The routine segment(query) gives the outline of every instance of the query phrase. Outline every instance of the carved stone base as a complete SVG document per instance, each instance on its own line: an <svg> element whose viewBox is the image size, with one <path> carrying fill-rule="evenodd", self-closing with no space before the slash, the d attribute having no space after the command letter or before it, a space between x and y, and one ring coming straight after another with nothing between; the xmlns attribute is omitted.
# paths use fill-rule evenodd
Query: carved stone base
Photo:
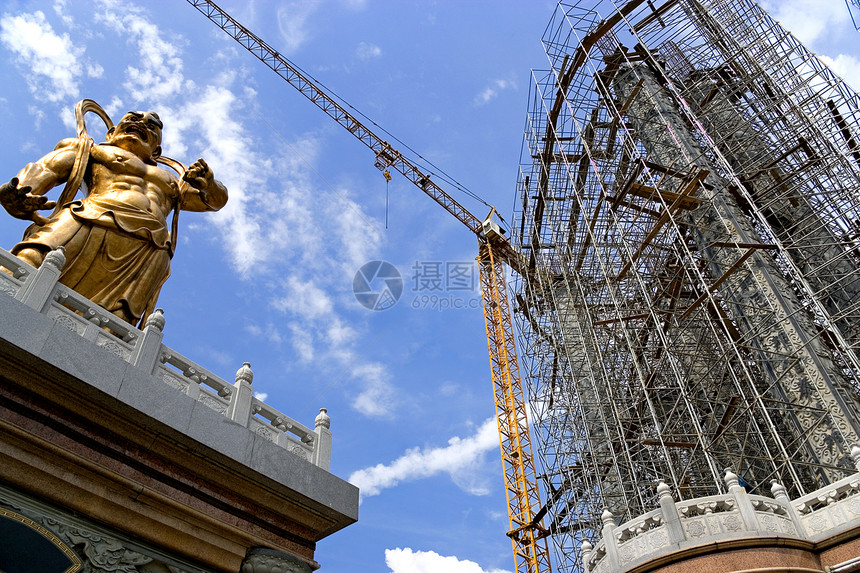
<svg viewBox="0 0 860 573"><path fill-rule="evenodd" d="M264 548L251 548L242 564L240 573L310 573L320 566L314 561L313 566L287 554L273 550Z"/></svg>
<svg viewBox="0 0 860 573"><path fill-rule="evenodd" d="M210 570L203 569L166 555L159 551L126 538L122 534L109 531L79 516L74 516L37 500L33 499L0 485L0 519L11 520L32 529L34 538L43 537L44 543L27 542L24 547L5 547L0 544L0 563L7 559L43 561L43 555L27 554L33 551L44 553L44 547L55 547L67 555L68 567L57 571L91 573L210 573Z"/></svg>

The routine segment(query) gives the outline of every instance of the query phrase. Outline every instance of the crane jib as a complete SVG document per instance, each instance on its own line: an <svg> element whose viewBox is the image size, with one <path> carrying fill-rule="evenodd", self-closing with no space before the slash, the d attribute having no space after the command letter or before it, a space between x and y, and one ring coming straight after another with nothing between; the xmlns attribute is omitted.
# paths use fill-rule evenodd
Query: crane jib
<svg viewBox="0 0 860 573"><path fill-rule="evenodd" d="M358 139L378 155L384 150L391 150L390 145L357 119L339 104L321 87L275 50L212 2L197 0L186 0L193 6L301 93L339 124L355 135ZM435 183L414 164L397 152L397 158L390 165L409 179L474 233L482 240L482 221L475 216Z"/></svg>

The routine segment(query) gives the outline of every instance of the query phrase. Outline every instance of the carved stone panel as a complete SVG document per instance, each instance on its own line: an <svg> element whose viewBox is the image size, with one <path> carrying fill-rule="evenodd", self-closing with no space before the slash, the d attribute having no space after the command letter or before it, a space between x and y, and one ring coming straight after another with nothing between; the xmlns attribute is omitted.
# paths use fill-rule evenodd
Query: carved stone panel
<svg viewBox="0 0 860 573"><path fill-rule="evenodd" d="M240 573L310 573L319 566L314 567L297 558L287 554L266 548L252 548L241 565Z"/></svg>

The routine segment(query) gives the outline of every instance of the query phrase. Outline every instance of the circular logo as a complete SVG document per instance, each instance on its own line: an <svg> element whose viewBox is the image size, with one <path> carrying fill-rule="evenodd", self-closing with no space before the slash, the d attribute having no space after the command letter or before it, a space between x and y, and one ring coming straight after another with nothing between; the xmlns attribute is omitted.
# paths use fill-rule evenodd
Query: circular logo
<svg viewBox="0 0 860 573"><path fill-rule="evenodd" d="M361 305L371 310L377 311L386 310L394 306L401 296L403 289L403 281L400 273L396 267L385 261L372 261L365 264L356 272L353 282L353 289L355 297Z"/></svg>

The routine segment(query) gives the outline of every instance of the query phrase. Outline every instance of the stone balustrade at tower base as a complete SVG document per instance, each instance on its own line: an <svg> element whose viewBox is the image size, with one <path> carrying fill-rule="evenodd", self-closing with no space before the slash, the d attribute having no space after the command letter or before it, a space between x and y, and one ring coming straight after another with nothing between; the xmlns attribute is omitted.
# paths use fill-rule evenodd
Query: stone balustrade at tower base
<svg viewBox="0 0 860 573"><path fill-rule="evenodd" d="M671 489L663 482L658 483L659 508L619 525L609 511L604 511L601 539L594 545L585 540L582 545L582 560L586 573L845 573L860 571L860 447L855 446L850 454L858 473L796 499L790 499L784 487L775 480L771 486L771 497L748 493L732 470L727 468L724 480L727 490L725 494L675 501Z"/></svg>
<svg viewBox="0 0 860 573"><path fill-rule="evenodd" d="M113 316L57 283L50 260L36 271L0 249L0 286L0 541L0 571L188 573L309 573L319 567L314 550L318 541L358 520L358 489L328 471L331 452L331 419L323 410L310 429L254 397L249 364L239 367L235 383L229 383L162 344L163 317L156 312L142 331L118 323Z"/></svg>

